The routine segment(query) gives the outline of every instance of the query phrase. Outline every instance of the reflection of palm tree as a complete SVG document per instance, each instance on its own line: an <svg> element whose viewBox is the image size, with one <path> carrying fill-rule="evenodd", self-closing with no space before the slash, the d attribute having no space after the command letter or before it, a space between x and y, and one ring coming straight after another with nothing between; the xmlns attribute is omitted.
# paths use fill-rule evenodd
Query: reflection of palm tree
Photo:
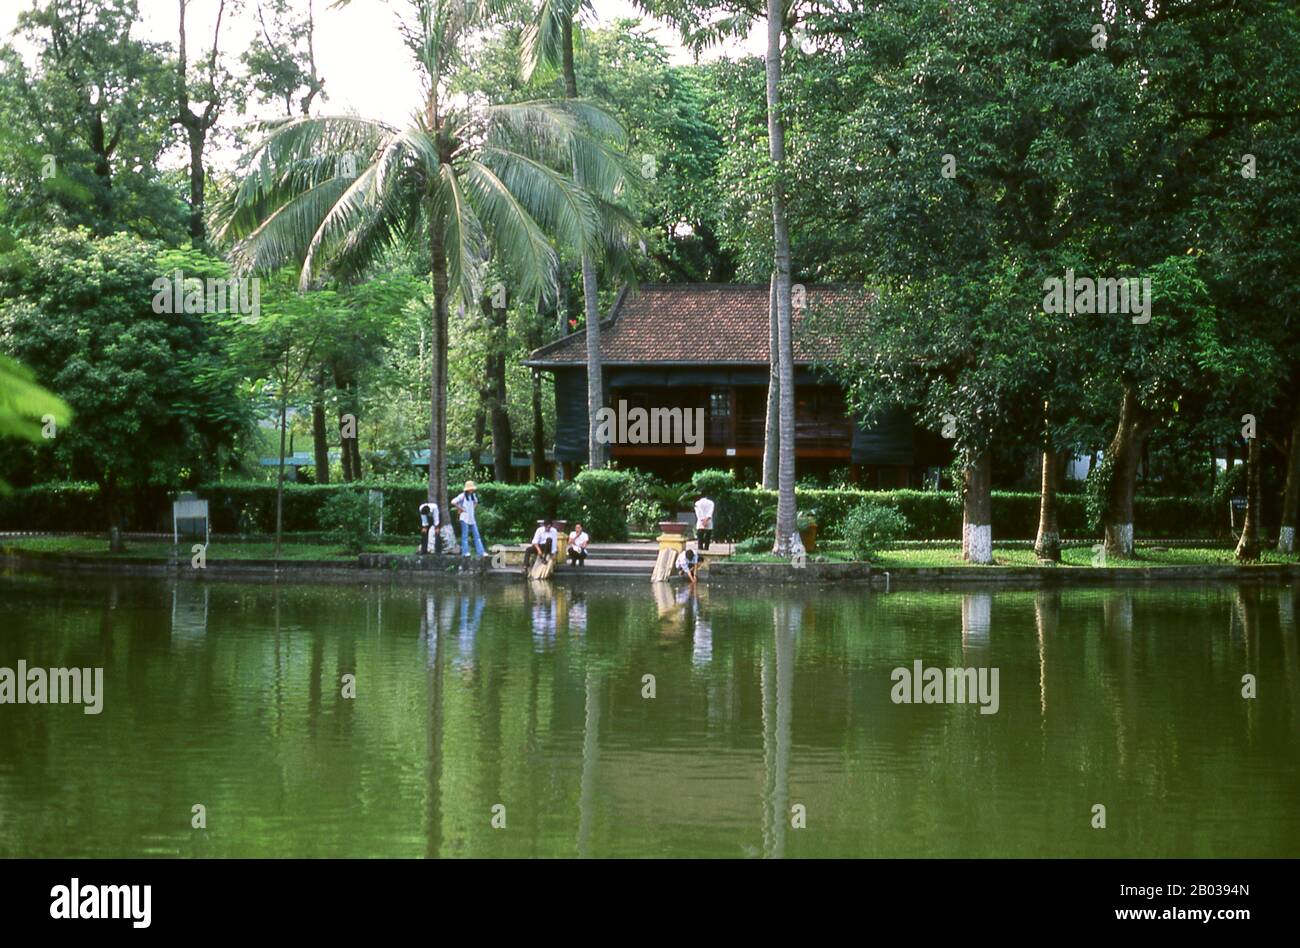
<svg viewBox="0 0 1300 948"><path fill-rule="evenodd" d="M764 793L765 813L764 856L770 858L784 857L789 795L788 783L791 752L791 724L795 633L800 625L802 604L786 601L773 606L774 637L772 648L764 650L762 676L765 778Z"/></svg>
<svg viewBox="0 0 1300 948"><path fill-rule="evenodd" d="M1244 665L1247 672L1257 676L1259 611L1258 589L1254 587L1244 587L1238 586L1235 591L1234 608L1243 637ZM1246 709L1248 734L1253 733L1256 701L1246 701Z"/></svg>
<svg viewBox="0 0 1300 948"><path fill-rule="evenodd" d="M427 814L426 821L426 856L436 858L440 855L442 830L441 788L443 736L443 706L442 696L443 674L443 646L433 596L425 592L424 603L425 609L421 624L421 634L425 641L429 656L427 676L426 732L427 736L426 761Z"/></svg>
<svg viewBox="0 0 1300 948"><path fill-rule="evenodd" d="M1292 715L1293 731L1300 729L1300 688L1297 681L1297 634L1294 605L1297 591L1294 585L1278 589L1279 629L1284 659L1283 666Z"/></svg>
<svg viewBox="0 0 1300 948"><path fill-rule="evenodd" d="M578 847L578 856L584 858L589 856L590 839L594 817L594 803L595 781L598 760L600 715L600 675L593 658L589 655L585 686L585 719L582 757L583 761L579 801L580 817Z"/></svg>

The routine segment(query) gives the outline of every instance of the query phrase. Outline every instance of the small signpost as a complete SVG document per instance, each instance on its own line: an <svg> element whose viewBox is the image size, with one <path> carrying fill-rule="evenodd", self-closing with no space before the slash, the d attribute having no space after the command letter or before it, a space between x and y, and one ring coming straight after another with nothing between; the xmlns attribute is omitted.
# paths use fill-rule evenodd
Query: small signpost
<svg viewBox="0 0 1300 948"><path fill-rule="evenodd" d="M194 493L181 493L173 503L173 524L174 544L179 543L179 537L183 531L186 536L202 536L205 547L210 539L209 501L198 499ZM201 530L198 524L201 520Z"/></svg>

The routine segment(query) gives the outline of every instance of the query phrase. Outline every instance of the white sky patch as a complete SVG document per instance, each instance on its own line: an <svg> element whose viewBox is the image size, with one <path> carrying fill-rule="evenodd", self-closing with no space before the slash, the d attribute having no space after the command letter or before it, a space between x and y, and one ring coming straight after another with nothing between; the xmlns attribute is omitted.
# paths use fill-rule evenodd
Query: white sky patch
<svg viewBox="0 0 1300 948"><path fill-rule="evenodd" d="M312 109L315 114L353 113L403 126L421 104L421 91L410 54L396 27L397 18L408 7L400 0L356 0L344 9L329 9L333 0L315 0L316 61L330 99ZM667 49L673 63L694 62L694 54L682 47L677 30L644 15L628 0L594 0L597 22L604 25L623 18L641 19ZM139 0L142 21L132 35L174 45L177 39L178 5L174 0ZM237 58L257 31L256 0L245 0L243 12L233 17L227 8L220 47L228 68L238 68ZM187 34L191 64L209 49L219 0L191 0L187 20ZM701 59L764 53L766 27L759 21L744 44L730 43L705 52ZM21 10L31 8L31 0L6 0L0 7L0 32L9 40ZM279 105L262 105L250 100L245 120L283 115ZM236 155L219 148L212 163L228 168ZM163 163L168 167L182 167L187 159L178 148ZM306 0L295 0L305 12Z"/></svg>

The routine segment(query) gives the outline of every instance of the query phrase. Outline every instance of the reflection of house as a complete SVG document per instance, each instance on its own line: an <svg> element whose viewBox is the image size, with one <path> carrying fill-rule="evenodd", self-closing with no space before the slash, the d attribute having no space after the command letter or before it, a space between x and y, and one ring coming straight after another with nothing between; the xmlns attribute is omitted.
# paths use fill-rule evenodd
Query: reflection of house
<svg viewBox="0 0 1300 948"><path fill-rule="evenodd" d="M624 402L628 408L701 410L704 421L702 450L688 453L682 444L614 442L611 457L625 465L650 470L675 480L705 467L726 467L756 475L762 460L770 353L767 285L649 284L619 297L609 318L601 323L606 406ZM899 412L869 427L854 423L846 411L843 389L813 363L835 357L837 341L801 333L803 310L795 311L796 452L798 473L846 469L850 479L869 487L919 486L924 468L945 462L944 447ZM587 457L586 333L578 332L534 351L525 364L554 375L556 410L555 457L570 475ZM864 310L867 297L860 290L829 286L807 288L808 310Z"/></svg>

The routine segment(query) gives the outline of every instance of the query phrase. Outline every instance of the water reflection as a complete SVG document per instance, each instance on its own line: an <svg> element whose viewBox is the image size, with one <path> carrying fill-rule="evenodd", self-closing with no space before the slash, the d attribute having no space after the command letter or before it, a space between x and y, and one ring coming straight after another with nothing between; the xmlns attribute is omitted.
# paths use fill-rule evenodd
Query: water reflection
<svg viewBox="0 0 1300 948"><path fill-rule="evenodd" d="M0 663L103 664L107 705L98 719L57 708L5 707L0 749L0 855L405 855L450 856L827 855L1300 855L1300 673L1293 588L1227 586L944 592L729 590L670 585L570 586L560 583L369 587L26 580L0 588ZM984 716L974 704L896 705L889 699L890 669L921 659L928 666L998 667L1000 710ZM224 816L199 849L187 826L195 799ZM1101 835L1087 831L1088 807L1099 800L1126 817ZM794 804L807 805L807 829L790 825ZM496 804L508 808L507 830L490 826ZM1258 698L1241 697L1245 674L1257 676ZM356 700L341 695L341 677L357 679ZM642 697L645 675L655 675L656 697Z"/></svg>

